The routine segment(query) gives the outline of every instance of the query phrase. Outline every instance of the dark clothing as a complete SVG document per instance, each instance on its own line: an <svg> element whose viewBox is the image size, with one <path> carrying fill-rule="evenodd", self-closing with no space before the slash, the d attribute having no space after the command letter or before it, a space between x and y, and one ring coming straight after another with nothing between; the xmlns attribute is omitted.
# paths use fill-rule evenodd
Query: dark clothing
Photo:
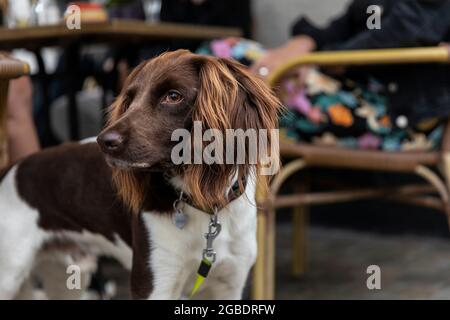
<svg viewBox="0 0 450 320"><path fill-rule="evenodd" d="M344 50L434 46L442 42L450 42L450 0L355 0L349 6L345 14L331 22L328 27L321 29L311 24L307 18L302 18L294 25L292 30L294 35L304 34L312 37L316 42L319 50ZM432 117L446 117L450 115L450 65L430 64L369 68L371 74L387 84L391 88L388 98L390 113L395 117L401 115L406 116L412 125L422 119ZM369 30L366 24L370 14L366 12L369 5L378 5L382 8L381 29Z"/></svg>
<svg viewBox="0 0 450 320"><path fill-rule="evenodd" d="M232 27L240 29L244 37L251 38L251 24L252 22L250 8L250 0L206 0L200 3L195 3L191 0L163 0L161 10L161 21L169 22L211 26L219 26ZM167 42L167 46L164 51L168 49L173 50L182 48L194 51L202 44L203 40L182 40L178 39L174 41Z"/></svg>
<svg viewBox="0 0 450 320"><path fill-rule="evenodd" d="M250 0L208 0L196 5L190 0L162 0L161 19L163 21L219 26L235 27L241 29L243 37L247 38L251 38L251 28L252 24L250 4Z"/></svg>

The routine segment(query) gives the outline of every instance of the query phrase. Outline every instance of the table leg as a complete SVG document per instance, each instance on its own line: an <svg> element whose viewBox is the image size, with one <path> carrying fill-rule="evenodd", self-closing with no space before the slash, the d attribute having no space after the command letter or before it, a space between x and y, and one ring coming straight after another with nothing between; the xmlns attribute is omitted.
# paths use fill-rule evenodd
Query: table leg
<svg viewBox="0 0 450 320"><path fill-rule="evenodd" d="M77 88L79 84L80 75L80 71L78 69L80 66L80 48L79 44L72 44L65 50L66 62L65 71L66 81L66 85L68 100L68 119L69 135L71 140L76 141L80 139L79 130L79 125L78 108L76 99L76 95L78 90Z"/></svg>
<svg viewBox="0 0 450 320"><path fill-rule="evenodd" d="M33 52L35 56L38 65L38 69L37 78L41 87L41 94L42 116L39 116L37 123L39 127L40 137L42 146L51 146L57 144L58 142L52 130L51 124L50 113L49 78L41 52L37 50Z"/></svg>

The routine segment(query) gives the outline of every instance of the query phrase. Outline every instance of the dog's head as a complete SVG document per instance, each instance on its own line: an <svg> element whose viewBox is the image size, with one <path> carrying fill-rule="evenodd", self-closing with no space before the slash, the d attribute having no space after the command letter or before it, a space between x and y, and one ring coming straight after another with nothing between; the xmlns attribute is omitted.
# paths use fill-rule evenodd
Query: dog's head
<svg viewBox="0 0 450 320"><path fill-rule="evenodd" d="M98 137L98 142L108 162L113 168L114 180L120 196L133 210L138 210L144 198L148 179L147 171L175 171L182 176L195 204L202 208L210 208L214 205L222 206L226 203L225 189L229 186L230 178L238 173L239 177L246 177L253 167L259 168L260 160L253 166L248 161L240 164L175 164L173 160L173 149L180 141L172 141L172 134L181 128L191 133L197 120L201 123L203 132L209 129L215 129L223 133L228 129L276 129L280 105L278 100L264 83L247 72L244 67L234 61L193 54L183 49L163 54L136 67L128 78L119 96L110 109L107 126ZM274 143L272 135L267 134L268 140L266 146L269 151ZM278 162L278 154L271 154L271 162ZM194 149L187 151L194 153Z"/></svg>

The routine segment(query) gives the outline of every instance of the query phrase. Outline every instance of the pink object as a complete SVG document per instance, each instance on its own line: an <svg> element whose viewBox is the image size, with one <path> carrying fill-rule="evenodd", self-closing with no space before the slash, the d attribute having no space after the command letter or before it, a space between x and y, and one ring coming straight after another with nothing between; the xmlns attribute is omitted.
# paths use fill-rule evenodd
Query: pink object
<svg viewBox="0 0 450 320"><path fill-rule="evenodd" d="M230 46L231 47L232 47L239 43L240 39L241 38L235 37L229 37L223 40Z"/></svg>
<svg viewBox="0 0 450 320"><path fill-rule="evenodd" d="M311 104L310 102L303 92L300 92L290 97L289 101L289 105L293 107L298 111L306 115L311 111Z"/></svg>
<svg viewBox="0 0 450 320"><path fill-rule="evenodd" d="M371 150L378 149L381 143L381 139L378 137L370 133L367 133L358 138L358 144L359 148L364 149L369 149Z"/></svg>
<svg viewBox="0 0 450 320"><path fill-rule="evenodd" d="M286 80L288 81L285 81L284 86L286 90L289 94L293 94L295 91L296 87L294 81L290 80Z"/></svg>
<svg viewBox="0 0 450 320"><path fill-rule="evenodd" d="M215 56L217 56L221 58L227 58L231 57L231 49L230 45L226 42L221 40L214 40L216 41L212 41L211 46L213 52Z"/></svg>
<svg viewBox="0 0 450 320"><path fill-rule="evenodd" d="M322 122L323 118L323 115L320 109L320 107L312 107L308 114L307 115L308 117L312 122L317 124Z"/></svg>

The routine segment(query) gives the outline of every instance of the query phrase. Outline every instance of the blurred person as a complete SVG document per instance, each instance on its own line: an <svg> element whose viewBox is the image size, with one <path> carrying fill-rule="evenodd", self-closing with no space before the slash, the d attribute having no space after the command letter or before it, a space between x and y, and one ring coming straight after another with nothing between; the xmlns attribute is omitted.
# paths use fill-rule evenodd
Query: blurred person
<svg viewBox="0 0 450 320"><path fill-rule="evenodd" d="M10 81L7 104L7 131L9 154L10 162L15 162L27 156L40 150L40 146L33 120L32 110L33 106L32 101L32 95L33 91L30 77L24 76L23 77Z"/></svg>
<svg viewBox="0 0 450 320"><path fill-rule="evenodd" d="M28 76L24 76L17 79L10 80L7 99L6 127L8 154L9 162L13 163L34 153L41 149L40 142L34 120L33 85L31 78ZM7 0L0 0L0 28L5 27L11 27L8 23L11 17L10 13L12 2ZM8 52L8 55L15 56L16 52ZM23 61L23 55L15 57ZM19 7L27 4L22 2ZM27 21L21 21L26 24Z"/></svg>
<svg viewBox="0 0 450 320"><path fill-rule="evenodd" d="M206 25L210 25L230 27L234 27L241 30L243 37L248 38L252 38L251 28L252 28L251 5L251 1L247 0L162 0L161 15L161 21Z"/></svg>
<svg viewBox="0 0 450 320"><path fill-rule="evenodd" d="M404 66L343 68L331 68L319 70L309 67L298 68L281 86L282 100L290 109L281 121L287 138L327 145L367 149L379 149L388 151L407 150L427 150L439 147L443 127L442 122L450 115L450 66L430 64ZM433 46L450 40L450 0L353 0L344 14L334 20L325 28L317 28L305 17L301 17L293 26L291 39L280 47L267 50L257 43L236 39L216 40L200 48L198 52L234 58L249 66L255 72L265 77L288 60L317 50L346 50ZM378 5L381 10L381 28L369 30L367 26L367 8L371 5Z"/></svg>
<svg viewBox="0 0 450 320"><path fill-rule="evenodd" d="M9 84L7 102L7 112L6 127L9 162L15 162L27 156L40 150L40 145L33 120L33 89L31 80L27 75L16 79L11 80ZM6 15L8 4L6 0L0 0L0 28L5 23L4 19Z"/></svg>

